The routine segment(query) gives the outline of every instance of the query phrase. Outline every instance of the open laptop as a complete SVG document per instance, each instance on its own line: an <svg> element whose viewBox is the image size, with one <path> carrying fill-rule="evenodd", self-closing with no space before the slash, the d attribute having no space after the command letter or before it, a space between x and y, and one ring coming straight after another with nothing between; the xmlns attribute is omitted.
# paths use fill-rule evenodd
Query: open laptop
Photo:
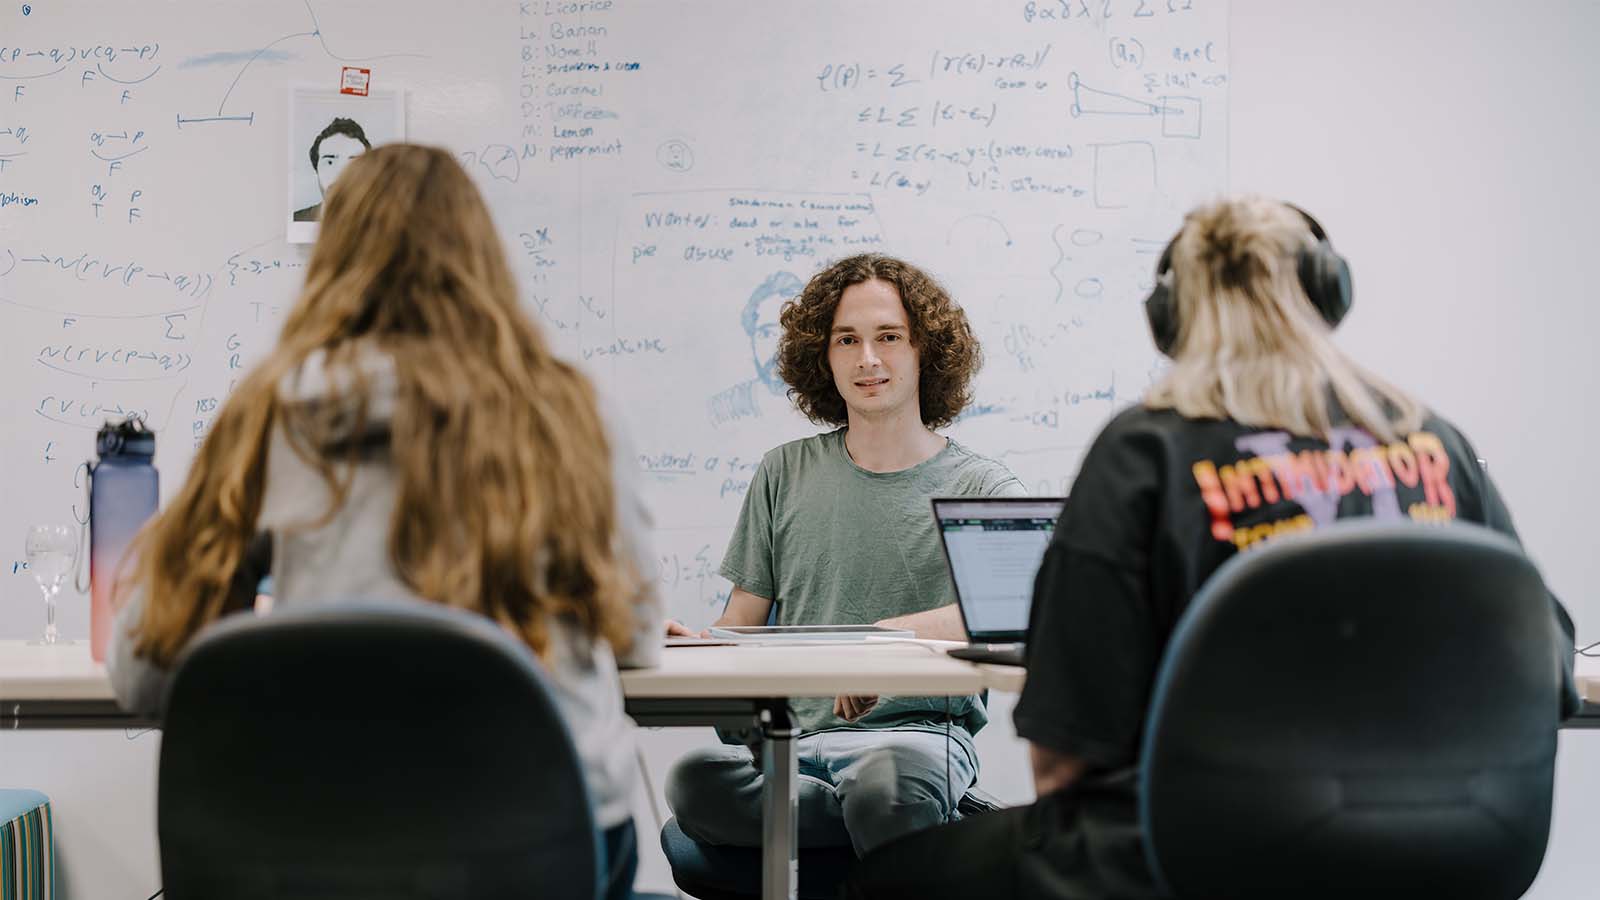
<svg viewBox="0 0 1600 900"><path fill-rule="evenodd" d="M948 651L951 656L971 661L1024 665L1024 650L1035 577L1065 502L1065 498L1036 498L963 497L934 499L931 504L970 645Z"/></svg>

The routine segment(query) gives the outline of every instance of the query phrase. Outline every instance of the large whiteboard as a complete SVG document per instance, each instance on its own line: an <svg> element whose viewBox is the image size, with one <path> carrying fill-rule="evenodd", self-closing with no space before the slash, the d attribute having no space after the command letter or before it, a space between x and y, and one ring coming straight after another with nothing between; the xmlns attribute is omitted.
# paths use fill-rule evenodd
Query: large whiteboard
<svg viewBox="0 0 1600 900"><path fill-rule="evenodd" d="M617 402L638 449L643 487L658 523L659 577L674 614L694 623L712 618L728 588L714 573L753 467L768 447L817 430L791 410L770 369L777 303L830 259L870 249L901 255L932 270L968 310L987 354L974 407L949 432L978 451L1002 459L1036 491L1064 491L1086 443L1115 408L1136 398L1159 369L1139 312L1154 259L1185 208L1227 185L1228 41L1226 0L808 3L480 0L398 9L391 1L179 3L35 2L0 26L0 492L0 550L8 599L30 597L19 546L27 524L83 516L81 463L91 454L93 429L108 415L137 410L157 429L164 494L169 495L238 376L269 347L299 285L306 249L284 242L288 178L306 179L285 153L292 86L336 87L345 64L371 69L372 88L404 90L408 137L453 148L487 194L518 274L527 308L562 352L581 363ZM0 638L29 636L42 619L37 603L0 604ZM67 596L61 618L68 636L87 634L85 602Z"/></svg>

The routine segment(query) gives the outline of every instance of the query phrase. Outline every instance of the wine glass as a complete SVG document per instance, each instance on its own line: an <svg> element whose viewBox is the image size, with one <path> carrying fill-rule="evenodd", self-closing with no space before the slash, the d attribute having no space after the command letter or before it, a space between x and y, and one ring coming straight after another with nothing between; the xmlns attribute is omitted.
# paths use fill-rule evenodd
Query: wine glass
<svg viewBox="0 0 1600 900"><path fill-rule="evenodd" d="M25 546L28 569L43 593L46 606L46 625L42 639L36 643L46 644L69 643L60 641L56 621L56 597L67 574L72 571L78 548L78 535L75 529L65 525L33 525L28 529Z"/></svg>

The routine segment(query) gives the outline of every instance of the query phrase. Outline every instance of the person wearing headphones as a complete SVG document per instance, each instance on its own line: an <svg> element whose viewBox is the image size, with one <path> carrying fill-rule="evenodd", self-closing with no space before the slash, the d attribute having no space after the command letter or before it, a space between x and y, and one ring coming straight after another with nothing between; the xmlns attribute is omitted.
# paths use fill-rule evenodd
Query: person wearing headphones
<svg viewBox="0 0 1600 900"><path fill-rule="evenodd" d="M1162 896L1146 860L1135 795L1140 744L1156 670L1180 616L1207 578L1228 559L1278 537L1354 517L1428 522L1471 521L1515 537L1508 511L1468 441L1453 426L1405 392L1356 364L1335 346L1330 334L1352 305L1349 267L1310 214L1274 200L1248 196L1220 200L1192 211L1162 256L1146 309L1155 343L1173 364L1140 404L1120 413L1101 432L1085 457L1036 579L1029 636L1027 683L1015 712L1016 732L1029 742L1037 802L900 838L865 857L847 885L847 896L1131 898ZM1552 597L1551 639L1572 646L1572 621ZM1563 714L1577 710L1568 652Z"/></svg>

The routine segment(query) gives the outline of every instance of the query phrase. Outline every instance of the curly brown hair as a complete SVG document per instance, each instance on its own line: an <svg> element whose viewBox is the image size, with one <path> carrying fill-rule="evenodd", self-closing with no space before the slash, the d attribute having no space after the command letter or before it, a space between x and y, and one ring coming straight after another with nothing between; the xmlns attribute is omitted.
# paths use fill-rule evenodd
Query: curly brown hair
<svg viewBox="0 0 1600 900"><path fill-rule="evenodd" d="M836 387L828 356L833 319L845 288L877 278L895 287L909 318L912 344L920 354L919 400L922 423L931 429L949 425L972 400L971 382L982 361L980 346L963 311L931 276L905 261L879 254L863 254L842 259L812 277L800 295L784 304L780 316L782 331L777 357L780 377L790 386L788 394L799 410L815 423L840 426L848 423L846 404Z"/></svg>

